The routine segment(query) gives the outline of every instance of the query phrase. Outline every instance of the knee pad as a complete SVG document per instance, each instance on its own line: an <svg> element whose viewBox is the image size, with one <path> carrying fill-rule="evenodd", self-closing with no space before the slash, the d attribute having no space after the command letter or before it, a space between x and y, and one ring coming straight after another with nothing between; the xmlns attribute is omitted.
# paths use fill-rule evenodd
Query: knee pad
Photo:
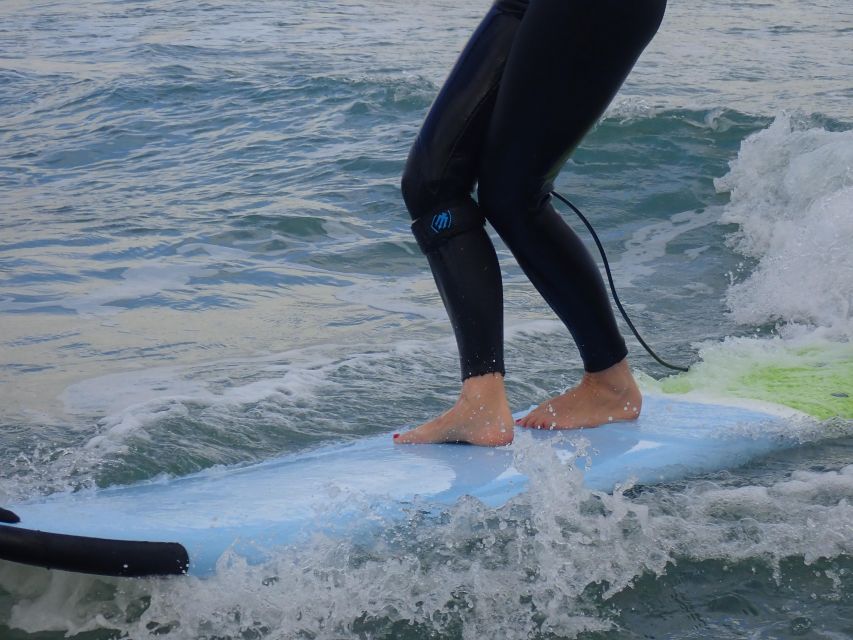
<svg viewBox="0 0 853 640"><path fill-rule="evenodd" d="M477 228L482 228L485 223L485 217L473 201L461 202L439 209L433 213L419 217L411 225L412 232L423 253L428 253L437 249L451 238Z"/></svg>

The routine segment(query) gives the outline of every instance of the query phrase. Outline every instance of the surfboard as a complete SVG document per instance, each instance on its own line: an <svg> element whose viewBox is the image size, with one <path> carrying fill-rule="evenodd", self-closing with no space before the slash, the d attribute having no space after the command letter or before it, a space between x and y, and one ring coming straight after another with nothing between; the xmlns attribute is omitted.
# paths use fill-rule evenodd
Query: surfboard
<svg viewBox="0 0 853 640"><path fill-rule="evenodd" d="M688 372L656 381L646 380L648 387L663 393L684 396L700 392L704 397L733 398L762 401L788 407L822 420L833 418L853 420L853 343L813 342L802 344L787 344L780 340L755 340L746 338L729 340L702 351L702 361L692 366Z"/></svg>
<svg viewBox="0 0 853 640"><path fill-rule="evenodd" d="M193 574L201 577L215 573L219 559L227 552L261 563L270 553L317 533L369 539L377 522L406 518L413 509L439 511L467 495L497 508L525 490L530 479L517 468L517 456L532 445L545 444L565 463L575 465L589 488L611 492L619 483L653 484L738 465L796 442L784 437L786 421L800 412L776 405L748 402L712 403L659 394L645 397L642 416L637 421L609 424L598 428L550 432L517 428L514 444L496 449L461 445L394 445L390 433L288 455L246 466L214 468L186 477L160 478L134 485L56 494L9 505L0 514L0 559L68 571L120 576Z"/></svg>

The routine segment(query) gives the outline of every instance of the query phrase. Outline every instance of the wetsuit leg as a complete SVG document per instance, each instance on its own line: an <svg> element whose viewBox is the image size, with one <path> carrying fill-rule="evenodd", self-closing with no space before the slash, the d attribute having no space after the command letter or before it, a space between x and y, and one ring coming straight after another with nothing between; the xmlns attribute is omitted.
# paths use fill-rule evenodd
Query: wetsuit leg
<svg viewBox="0 0 853 640"><path fill-rule="evenodd" d="M531 0L513 41L489 124L479 172L479 203L482 211L513 253L523 270L573 335L587 371L602 371L623 359L628 351L616 325L601 275L586 248L550 204L551 183L569 155L602 114L660 24L666 0Z"/></svg>
<svg viewBox="0 0 853 640"><path fill-rule="evenodd" d="M484 228L485 218L471 195L475 184L486 132L494 104L500 79L514 36L527 5L527 0L497 0L469 41L433 104L409 155L402 181L403 198L413 219L412 230L427 258L456 335L463 379L492 372L504 373L503 350L503 303L500 270L494 248Z"/></svg>

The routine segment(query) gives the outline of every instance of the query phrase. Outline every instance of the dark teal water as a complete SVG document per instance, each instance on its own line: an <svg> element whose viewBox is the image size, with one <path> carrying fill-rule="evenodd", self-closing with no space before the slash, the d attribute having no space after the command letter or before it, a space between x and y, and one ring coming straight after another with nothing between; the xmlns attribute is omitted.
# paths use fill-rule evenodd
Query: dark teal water
<svg viewBox="0 0 853 640"><path fill-rule="evenodd" d="M404 157L440 83L488 3L272 1L187 3L170 1L56 2L5 1L0 12L0 503L67 487L104 486L253 460L423 421L451 404L458 387L455 345L426 265L410 234L398 187ZM848 638L853 634L853 426L835 419L805 430L803 447L716 475L612 496L590 493L542 452L541 485L499 511L463 501L437 522L413 521L391 532L387 549L319 539L260 568L230 564L212 581L119 581L59 574L0 563L0 638L574 638ZM589 215L607 246L623 301L648 340L670 361L694 362L713 346L717 376L726 376L726 357L800 347L831 350L848 347L853 325L853 138L850 77L853 10L843 1L772 3L672 3L660 32L606 115L563 170L556 185ZM505 283L508 384L512 406L527 406L572 384L581 373L579 357L565 332L498 242ZM650 381L665 375L632 339L632 365Z"/></svg>

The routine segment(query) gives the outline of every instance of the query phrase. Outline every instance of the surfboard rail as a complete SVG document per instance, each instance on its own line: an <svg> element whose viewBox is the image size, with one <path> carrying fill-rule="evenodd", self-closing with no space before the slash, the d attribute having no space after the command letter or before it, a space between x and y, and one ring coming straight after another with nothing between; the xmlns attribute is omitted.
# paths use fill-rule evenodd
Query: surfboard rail
<svg viewBox="0 0 853 640"><path fill-rule="evenodd" d="M185 548L180 543L115 540L37 531L15 526L0 525L0 559L52 569L91 574L122 577L164 576L187 574L189 567L189 557Z"/></svg>

